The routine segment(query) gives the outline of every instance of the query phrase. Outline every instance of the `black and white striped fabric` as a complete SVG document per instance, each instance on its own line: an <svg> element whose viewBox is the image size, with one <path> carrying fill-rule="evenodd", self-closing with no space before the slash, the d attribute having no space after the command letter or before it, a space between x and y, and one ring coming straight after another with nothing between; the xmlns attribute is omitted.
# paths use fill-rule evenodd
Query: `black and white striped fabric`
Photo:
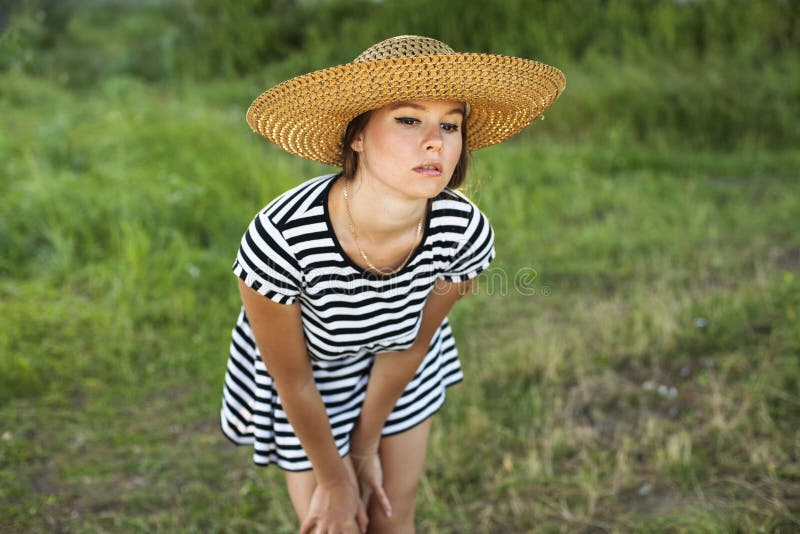
<svg viewBox="0 0 800 534"><path fill-rule="evenodd" d="M494 258L493 232L487 218L464 195L447 189L430 202L423 238L402 271L384 276L365 271L346 255L333 232L327 208L328 191L338 175L325 175L303 183L275 199L255 217L243 237L232 271L250 287L275 302L289 304L299 299L305 339L316 382L326 407L336 444L342 457L349 452L349 436L358 420L373 360L382 352L402 350L411 347L420 328L422 307L437 278L457 282L475 278ZM243 309L233 330L221 409L221 423L224 434L236 444L253 444L255 464L275 463L284 470L301 471L312 467L283 410L276 391L256 345ZM432 415L444 404L445 388L463 379L450 326L445 318L432 339L426 356L391 413L381 433L385 436L408 430Z"/></svg>

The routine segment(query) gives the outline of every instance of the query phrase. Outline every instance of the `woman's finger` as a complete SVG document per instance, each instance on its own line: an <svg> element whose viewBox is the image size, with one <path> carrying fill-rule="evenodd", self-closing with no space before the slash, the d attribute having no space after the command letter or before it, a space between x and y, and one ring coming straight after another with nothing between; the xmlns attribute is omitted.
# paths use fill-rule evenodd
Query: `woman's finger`
<svg viewBox="0 0 800 534"><path fill-rule="evenodd" d="M372 488L368 485L364 485L361 490L361 501L364 507L368 507L370 498L372 494Z"/></svg>
<svg viewBox="0 0 800 534"><path fill-rule="evenodd" d="M392 514L392 510L390 502L383 488L379 484L372 487L375 495L378 499L380 504L388 518L391 518Z"/></svg>
<svg viewBox="0 0 800 534"><path fill-rule="evenodd" d="M358 507L356 518L356 521L360 531L363 533L367 532L368 521L368 517L366 511L366 505L362 505Z"/></svg>
<svg viewBox="0 0 800 534"><path fill-rule="evenodd" d="M316 518L308 514L300 526L300 534L310 534L316 523Z"/></svg>

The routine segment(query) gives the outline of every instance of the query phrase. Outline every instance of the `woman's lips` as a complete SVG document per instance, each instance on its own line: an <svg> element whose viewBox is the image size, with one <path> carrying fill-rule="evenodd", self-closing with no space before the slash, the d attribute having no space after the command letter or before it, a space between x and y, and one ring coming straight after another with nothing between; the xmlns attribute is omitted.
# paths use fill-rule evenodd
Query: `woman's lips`
<svg viewBox="0 0 800 534"><path fill-rule="evenodd" d="M415 167L413 170L418 173L427 176L440 176L442 172L440 165L431 163L433 164L425 164Z"/></svg>

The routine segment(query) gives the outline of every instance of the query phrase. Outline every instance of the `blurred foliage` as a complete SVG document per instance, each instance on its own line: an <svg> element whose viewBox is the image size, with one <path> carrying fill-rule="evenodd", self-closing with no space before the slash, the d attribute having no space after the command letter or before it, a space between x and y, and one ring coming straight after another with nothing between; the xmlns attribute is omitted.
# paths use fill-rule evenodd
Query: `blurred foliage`
<svg viewBox="0 0 800 534"><path fill-rule="evenodd" d="M377 0L116 0L14 0L6 4L7 29L0 39L0 70L44 78L75 91L86 91L113 76L134 77L148 82L170 85L250 78L265 87L307 71L349 61L369 45L395 34L419 34L441 39L457 50L500 53L535 58L558 66L567 73L569 106L560 106L558 122L547 130L560 138L583 139L592 134L661 146L679 144L708 149L754 149L791 147L800 144L798 117L800 96L791 80L800 79L800 3L786 0L695 0L589 0L579 3L512 0L481 2L473 0Z"/></svg>
<svg viewBox="0 0 800 534"><path fill-rule="evenodd" d="M153 80L184 76L211 77L257 72L267 64L289 59L304 63L303 68L322 68L332 61L347 62L369 45L394 34L413 33L439 38L459 50L498 52L564 63L603 58L644 61L720 60L755 67L786 53L796 54L800 48L800 4L787 0L589 0L579 3L520 0L489 2L474 0L404 0L382 1L354 0L157 0L143 1L61 0L14 0L9 3L12 22L0 65L40 74L56 71L70 72L91 54L105 61L81 66L82 75L72 82L79 85L111 73L127 73Z"/></svg>

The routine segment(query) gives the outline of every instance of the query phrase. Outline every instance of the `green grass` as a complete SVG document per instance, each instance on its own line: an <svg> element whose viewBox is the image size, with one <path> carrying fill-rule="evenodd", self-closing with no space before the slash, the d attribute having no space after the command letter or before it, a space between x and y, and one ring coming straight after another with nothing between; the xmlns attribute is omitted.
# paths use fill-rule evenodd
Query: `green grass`
<svg viewBox="0 0 800 534"><path fill-rule="evenodd" d="M718 152L637 144L613 134L580 144L544 127L538 138L535 129L518 140L476 153L468 190L496 227L498 258L474 297L461 302L451 315L468 379L453 390L434 423L427 472L418 496L418 527L421 532L633 531L788 532L800 528L800 267L798 150ZM241 233L254 213L281 190L329 169L287 156L248 131L237 98L259 92L247 83L170 90L116 77L79 96L36 79L7 73L0 81L0 250L0 531L177 531L293 532L296 527L279 470L253 467L248 449L232 447L218 431L218 411L229 335L239 303L230 267Z"/></svg>

